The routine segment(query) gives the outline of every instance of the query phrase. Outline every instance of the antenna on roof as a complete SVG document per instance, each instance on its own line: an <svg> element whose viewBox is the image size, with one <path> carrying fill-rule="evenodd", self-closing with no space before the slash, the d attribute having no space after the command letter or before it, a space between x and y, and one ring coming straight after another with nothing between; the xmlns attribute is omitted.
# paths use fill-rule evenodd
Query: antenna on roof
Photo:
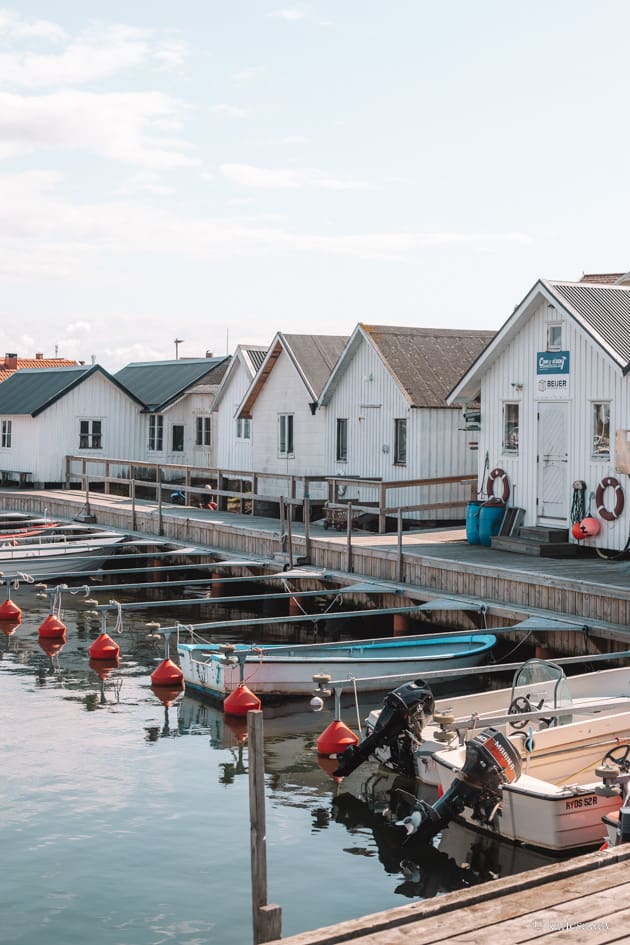
<svg viewBox="0 0 630 945"><path fill-rule="evenodd" d="M179 345L184 342L182 341L184 340L176 338L174 341L175 346L175 350L176 360L179 359Z"/></svg>

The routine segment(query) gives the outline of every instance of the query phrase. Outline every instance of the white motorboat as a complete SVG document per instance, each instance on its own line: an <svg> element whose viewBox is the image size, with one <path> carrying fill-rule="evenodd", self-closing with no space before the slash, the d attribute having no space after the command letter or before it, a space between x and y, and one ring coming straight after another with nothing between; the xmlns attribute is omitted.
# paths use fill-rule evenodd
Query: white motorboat
<svg viewBox="0 0 630 945"><path fill-rule="evenodd" d="M66 535L44 535L24 540L16 538L6 541L0 541L0 571L5 580L9 580L26 576L34 578L38 578L65 570L77 572L98 570L114 552L117 546L126 541L126 535L110 532L94 533L82 536L75 533L70 537Z"/></svg>
<svg viewBox="0 0 630 945"><path fill-rule="evenodd" d="M394 638L390 637L330 643L253 646L246 644L190 643L177 642L177 650L185 684L221 701L243 683L250 685L258 696L277 698L313 694L314 675L361 680L361 691L382 691L385 686L382 677L393 672L411 674L477 665L484 660L496 642L495 636L488 633L451 635L443 633Z"/></svg>
<svg viewBox="0 0 630 945"><path fill-rule="evenodd" d="M630 667L595 672L567 678L560 666L534 659L517 671L512 688L435 703L435 708L429 688L419 681L399 688L390 697L364 742L342 755L337 773L346 776L374 748L389 749L389 764L437 784L443 796L433 807L419 805L415 824L420 834L428 837L439 822L438 830L454 816L503 838L548 850L563 851L600 844L605 833L601 817L613 814L622 806L625 790L624 775L630 767ZM399 705L405 705L406 722L401 726Z"/></svg>

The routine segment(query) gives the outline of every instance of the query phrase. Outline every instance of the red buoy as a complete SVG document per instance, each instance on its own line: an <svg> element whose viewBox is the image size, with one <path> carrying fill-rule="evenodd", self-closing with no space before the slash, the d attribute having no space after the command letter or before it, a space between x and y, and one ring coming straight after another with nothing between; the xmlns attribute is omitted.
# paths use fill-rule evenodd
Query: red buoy
<svg viewBox="0 0 630 945"><path fill-rule="evenodd" d="M340 720L335 720L322 732L317 741L317 749L319 755L328 756L338 755L351 745L356 745L360 739Z"/></svg>
<svg viewBox="0 0 630 945"><path fill-rule="evenodd" d="M104 680L108 678L113 670L119 668L119 660L117 655L115 658L91 657L89 660L89 667L98 675L101 680Z"/></svg>
<svg viewBox="0 0 630 945"><path fill-rule="evenodd" d="M120 648L118 644L106 633L102 632L96 640L90 646L88 652L91 659L105 660L118 659Z"/></svg>
<svg viewBox="0 0 630 945"><path fill-rule="evenodd" d="M22 611L20 607L16 605L13 601L7 598L0 605L0 621L11 621L18 624L21 622L22 616Z"/></svg>
<svg viewBox="0 0 630 945"><path fill-rule="evenodd" d="M170 659L166 657L151 675L151 681L153 686L166 686L183 685L183 671Z"/></svg>
<svg viewBox="0 0 630 945"><path fill-rule="evenodd" d="M183 680L179 685L152 685L152 691L154 694L166 708L170 708L181 694L184 692Z"/></svg>
<svg viewBox="0 0 630 945"><path fill-rule="evenodd" d="M224 712L229 715L240 716L245 716L248 711L261 709L262 702L245 684L241 684L228 695L224 701L223 706Z"/></svg>
<svg viewBox="0 0 630 945"><path fill-rule="evenodd" d="M4 634L8 637L14 634L20 623L20 621L10 620L0 620L0 628Z"/></svg>
<svg viewBox="0 0 630 945"><path fill-rule="evenodd" d="M57 655L63 648L66 642L65 635L62 637L55 638L39 637L38 642L41 649L51 658Z"/></svg>
<svg viewBox="0 0 630 945"><path fill-rule="evenodd" d="M571 531L572 535L575 539L579 541L585 539L586 535L582 530L580 522L575 522L572 526Z"/></svg>
<svg viewBox="0 0 630 945"><path fill-rule="evenodd" d="M51 613L47 616L39 627L39 636L42 637L54 639L62 637L65 639L66 631L66 627L60 619Z"/></svg>

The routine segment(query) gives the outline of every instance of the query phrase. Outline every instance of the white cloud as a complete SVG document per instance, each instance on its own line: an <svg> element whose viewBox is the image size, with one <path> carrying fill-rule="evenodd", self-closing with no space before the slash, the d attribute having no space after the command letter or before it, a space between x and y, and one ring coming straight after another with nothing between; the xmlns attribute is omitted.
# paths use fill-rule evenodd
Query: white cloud
<svg viewBox="0 0 630 945"><path fill-rule="evenodd" d="M251 67L232 74L232 78L234 82L239 83L250 82L265 72L265 67Z"/></svg>
<svg viewBox="0 0 630 945"><path fill-rule="evenodd" d="M294 189L310 187L339 190L348 190L367 189L368 185L365 181L333 179L316 170L307 168L298 169L290 168L265 168L241 164L223 164L220 170L226 179L240 186L261 189Z"/></svg>
<svg viewBox="0 0 630 945"><path fill-rule="evenodd" d="M161 39L150 31L118 25L95 25L87 32L71 37L54 24L40 21L36 24L29 24L10 16L3 21L0 13L0 33L13 40L20 39L44 38L57 43L51 52L13 50L0 53L0 85L33 90L74 86L109 78L125 71L154 63L160 68L180 67L186 57L188 48L183 42L171 38Z"/></svg>
<svg viewBox="0 0 630 945"><path fill-rule="evenodd" d="M67 34L64 29L57 24L47 20L25 19L19 17L16 12L9 10L0 10L0 38L23 39L44 39L54 42L59 42L67 38Z"/></svg>
<svg viewBox="0 0 630 945"><path fill-rule="evenodd" d="M64 91L45 96L24 97L8 93L0 93L0 158L30 153L39 149L60 149L76 152L87 152L114 160L158 170L195 165L199 162L189 155L190 145L181 138L164 135L163 131L180 129L186 107L175 99L157 92L99 94L79 91Z"/></svg>
<svg viewBox="0 0 630 945"><path fill-rule="evenodd" d="M271 17L283 19L289 22L295 22L307 18L309 12L304 8L285 8L270 12L269 15Z"/></svg>
<svg viewBox="0 0 630 945"><path fill-rule="evenodd" d="M245 114L244 110L237 106L235 106L225 103L222 103L208 106L208 111L216 114L223 115L227 117L243 117Z"/></svg>

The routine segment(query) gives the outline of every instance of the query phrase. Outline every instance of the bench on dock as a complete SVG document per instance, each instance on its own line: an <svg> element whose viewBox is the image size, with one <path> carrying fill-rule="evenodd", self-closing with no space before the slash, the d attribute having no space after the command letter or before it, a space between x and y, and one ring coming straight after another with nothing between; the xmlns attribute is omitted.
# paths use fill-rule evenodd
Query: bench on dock
<svg viewBox="0 0 630 945"><path fill-rule="evenodd" d="M0 469L0 485L4 487L5 486L15 484L20 488L22 488L32 483L32 472Z"/></svg>

